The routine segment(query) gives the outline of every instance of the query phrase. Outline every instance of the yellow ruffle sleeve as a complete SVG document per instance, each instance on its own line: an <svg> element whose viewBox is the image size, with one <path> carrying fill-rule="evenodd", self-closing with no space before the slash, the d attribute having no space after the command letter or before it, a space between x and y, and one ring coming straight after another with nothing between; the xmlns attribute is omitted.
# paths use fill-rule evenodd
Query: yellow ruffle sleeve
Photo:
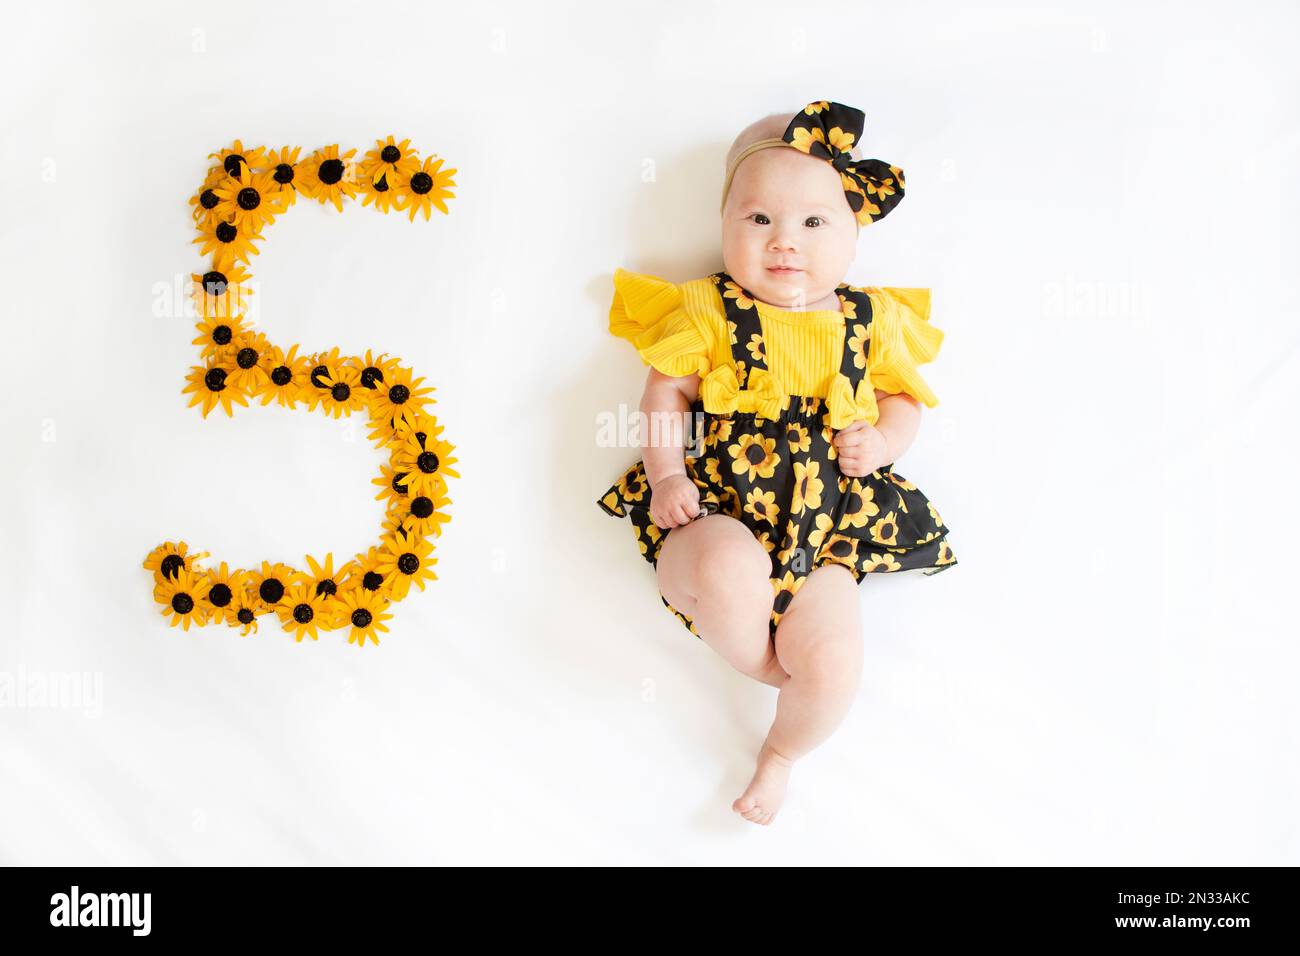
<svg viewBox="0 0 1300 956"><path fill-rule="evenodd" d="M917 366L931 361L938 355L945 333L930 323L930 290L922 288L879 288L868 291L872 299L873 315L868 363L869 377L873 386L891 394L905 392L929 407L935 407L940 401L917 370Z"/></svg>
<svg viewBox="0 0 1300 956"><path fill-rule="evenodd" d="M615 292L609 315L609 328L611 333L630 342L637 350L644 362L669 376L707 375L712 368L709 356L710 347L695 317L684 307L681 293L676 285L660 278L631 272L620 268L614 274Z"/></svg>

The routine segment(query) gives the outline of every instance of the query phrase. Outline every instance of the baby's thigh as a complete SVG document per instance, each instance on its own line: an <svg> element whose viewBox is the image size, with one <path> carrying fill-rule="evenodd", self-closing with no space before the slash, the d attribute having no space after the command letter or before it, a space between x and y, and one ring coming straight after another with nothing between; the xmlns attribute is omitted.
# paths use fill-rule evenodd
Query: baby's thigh
<svg viewBox="0 0 1300 956"><path fill-rule="evenodd" d="M830 563L819 566L810 573L792 599L778 626L775 638L776 656L789 674L808 674L856 680L861 668L863 648L859 586L852 572L842 565Z"/></svg>
<svg viewBox="0 0 1300 956"><path fill-rule="evenodd" d="M663 542L657 562L659 590L669 602L688 616L694 614L700 596L710 597L722 591L765 589L770 595L771 560L768 553L744 524L729 515L713 514L671 529Z"/></svg>

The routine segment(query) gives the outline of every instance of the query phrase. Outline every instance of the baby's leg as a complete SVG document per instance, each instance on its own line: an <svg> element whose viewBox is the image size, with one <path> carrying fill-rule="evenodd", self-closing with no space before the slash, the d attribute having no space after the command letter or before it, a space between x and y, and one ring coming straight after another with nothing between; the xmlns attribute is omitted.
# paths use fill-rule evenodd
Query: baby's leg
<svg viewBox="0 0 1300 956"><path fill-rule="evenodd" d="M671 529L662 544L657 563L658 586L664 597L677 609L691 618L702 639L740 672L774 686L780 686L788 676L777 659L769 628L774 595L770 580L772 563L767 552L742 523L729 515L713 514Z"/></svg>
<svg viewBox="0 0 1300 956"><path fill-rule="evenodd" d="M858 586L852 572L841 564L827 564L813 570L795 595L779 623L776 638L777 656L790 677L782 686L778 697L776 717L758 757L756 771L746 791L733 804L733 808L754 823L769 824L782 803L792 763L826 740L847 714L859 686L863 655Z"/></svg>

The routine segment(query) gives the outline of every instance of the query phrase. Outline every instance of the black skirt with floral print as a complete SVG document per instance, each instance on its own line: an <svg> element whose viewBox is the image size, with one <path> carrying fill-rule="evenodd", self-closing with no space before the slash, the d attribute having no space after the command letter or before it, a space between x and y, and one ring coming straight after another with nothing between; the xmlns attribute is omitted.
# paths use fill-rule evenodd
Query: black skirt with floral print
<svg viewBox="0 0 1300 956"><path fill-rule="evenodd" d="M919 570L932 575L957 564L946 538L949 531L935 507L916 486L887 465L864 477L844 476L838 469L826 401L820 397L791 395L778 418L766 418L755 412L710 413L698 399L691 409L701 428L688 444L684 470L700 491L700 516L725 513L742 522L771 556L774 597L769 629L772 636L794 595L812 570L828 562L846 565L859 583L867 573ZM654 524L648 511L652 495L642 460L636 462L597 501L608 515L630 518L643 557L654 566L668 532ZM732 333L733 358L744 385L747 367L765 367L762 348L743 350L740 344L762 340L757 311L739 307L734 298L723 296ZM859 337L868 340L872 306L867 295L842 284L839 294L855 300ZM842 369L855 387L866 371L854 360L848 328ZM692 619L672 606L661 594L661 601L698 638ZM713 275L719 286L730 279L723 272Z"/></svg>

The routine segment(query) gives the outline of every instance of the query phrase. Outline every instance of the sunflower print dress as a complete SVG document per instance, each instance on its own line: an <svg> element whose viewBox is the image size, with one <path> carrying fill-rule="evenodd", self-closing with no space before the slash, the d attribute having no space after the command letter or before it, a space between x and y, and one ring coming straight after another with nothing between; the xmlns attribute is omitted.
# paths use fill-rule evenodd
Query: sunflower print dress
<svg viewBox="0 0 1300 956"><path fill-rule="evenodd" d="M700 491L700 516L724 512L742 522L771 556L773 603L769 624L772 637L795 594L813 569L829 562L845 565L859 583L866 574L918 570L929 576L958 564L946 539L949 531L935 507L916 486L887 465L862 478L842 475L837 467L828 400L817 396L780 395L768 373L760 318L750 295L723 271L710 276L721 297L730 334L732 370L701 384L701 395L692 405L692 420L700 425L686 447L685 471ZM643 557L654 567L668 532L656 526L648 513L652 494L642 460L637 462L600 496L597 503L609 516L629 517ZM854 393L867 376L873 305L865 291L842 283L837 290L843 303L846 323L840 377ZM661 601L691 633L700 636L689 616L676 609L660 593Z"/></svg>

